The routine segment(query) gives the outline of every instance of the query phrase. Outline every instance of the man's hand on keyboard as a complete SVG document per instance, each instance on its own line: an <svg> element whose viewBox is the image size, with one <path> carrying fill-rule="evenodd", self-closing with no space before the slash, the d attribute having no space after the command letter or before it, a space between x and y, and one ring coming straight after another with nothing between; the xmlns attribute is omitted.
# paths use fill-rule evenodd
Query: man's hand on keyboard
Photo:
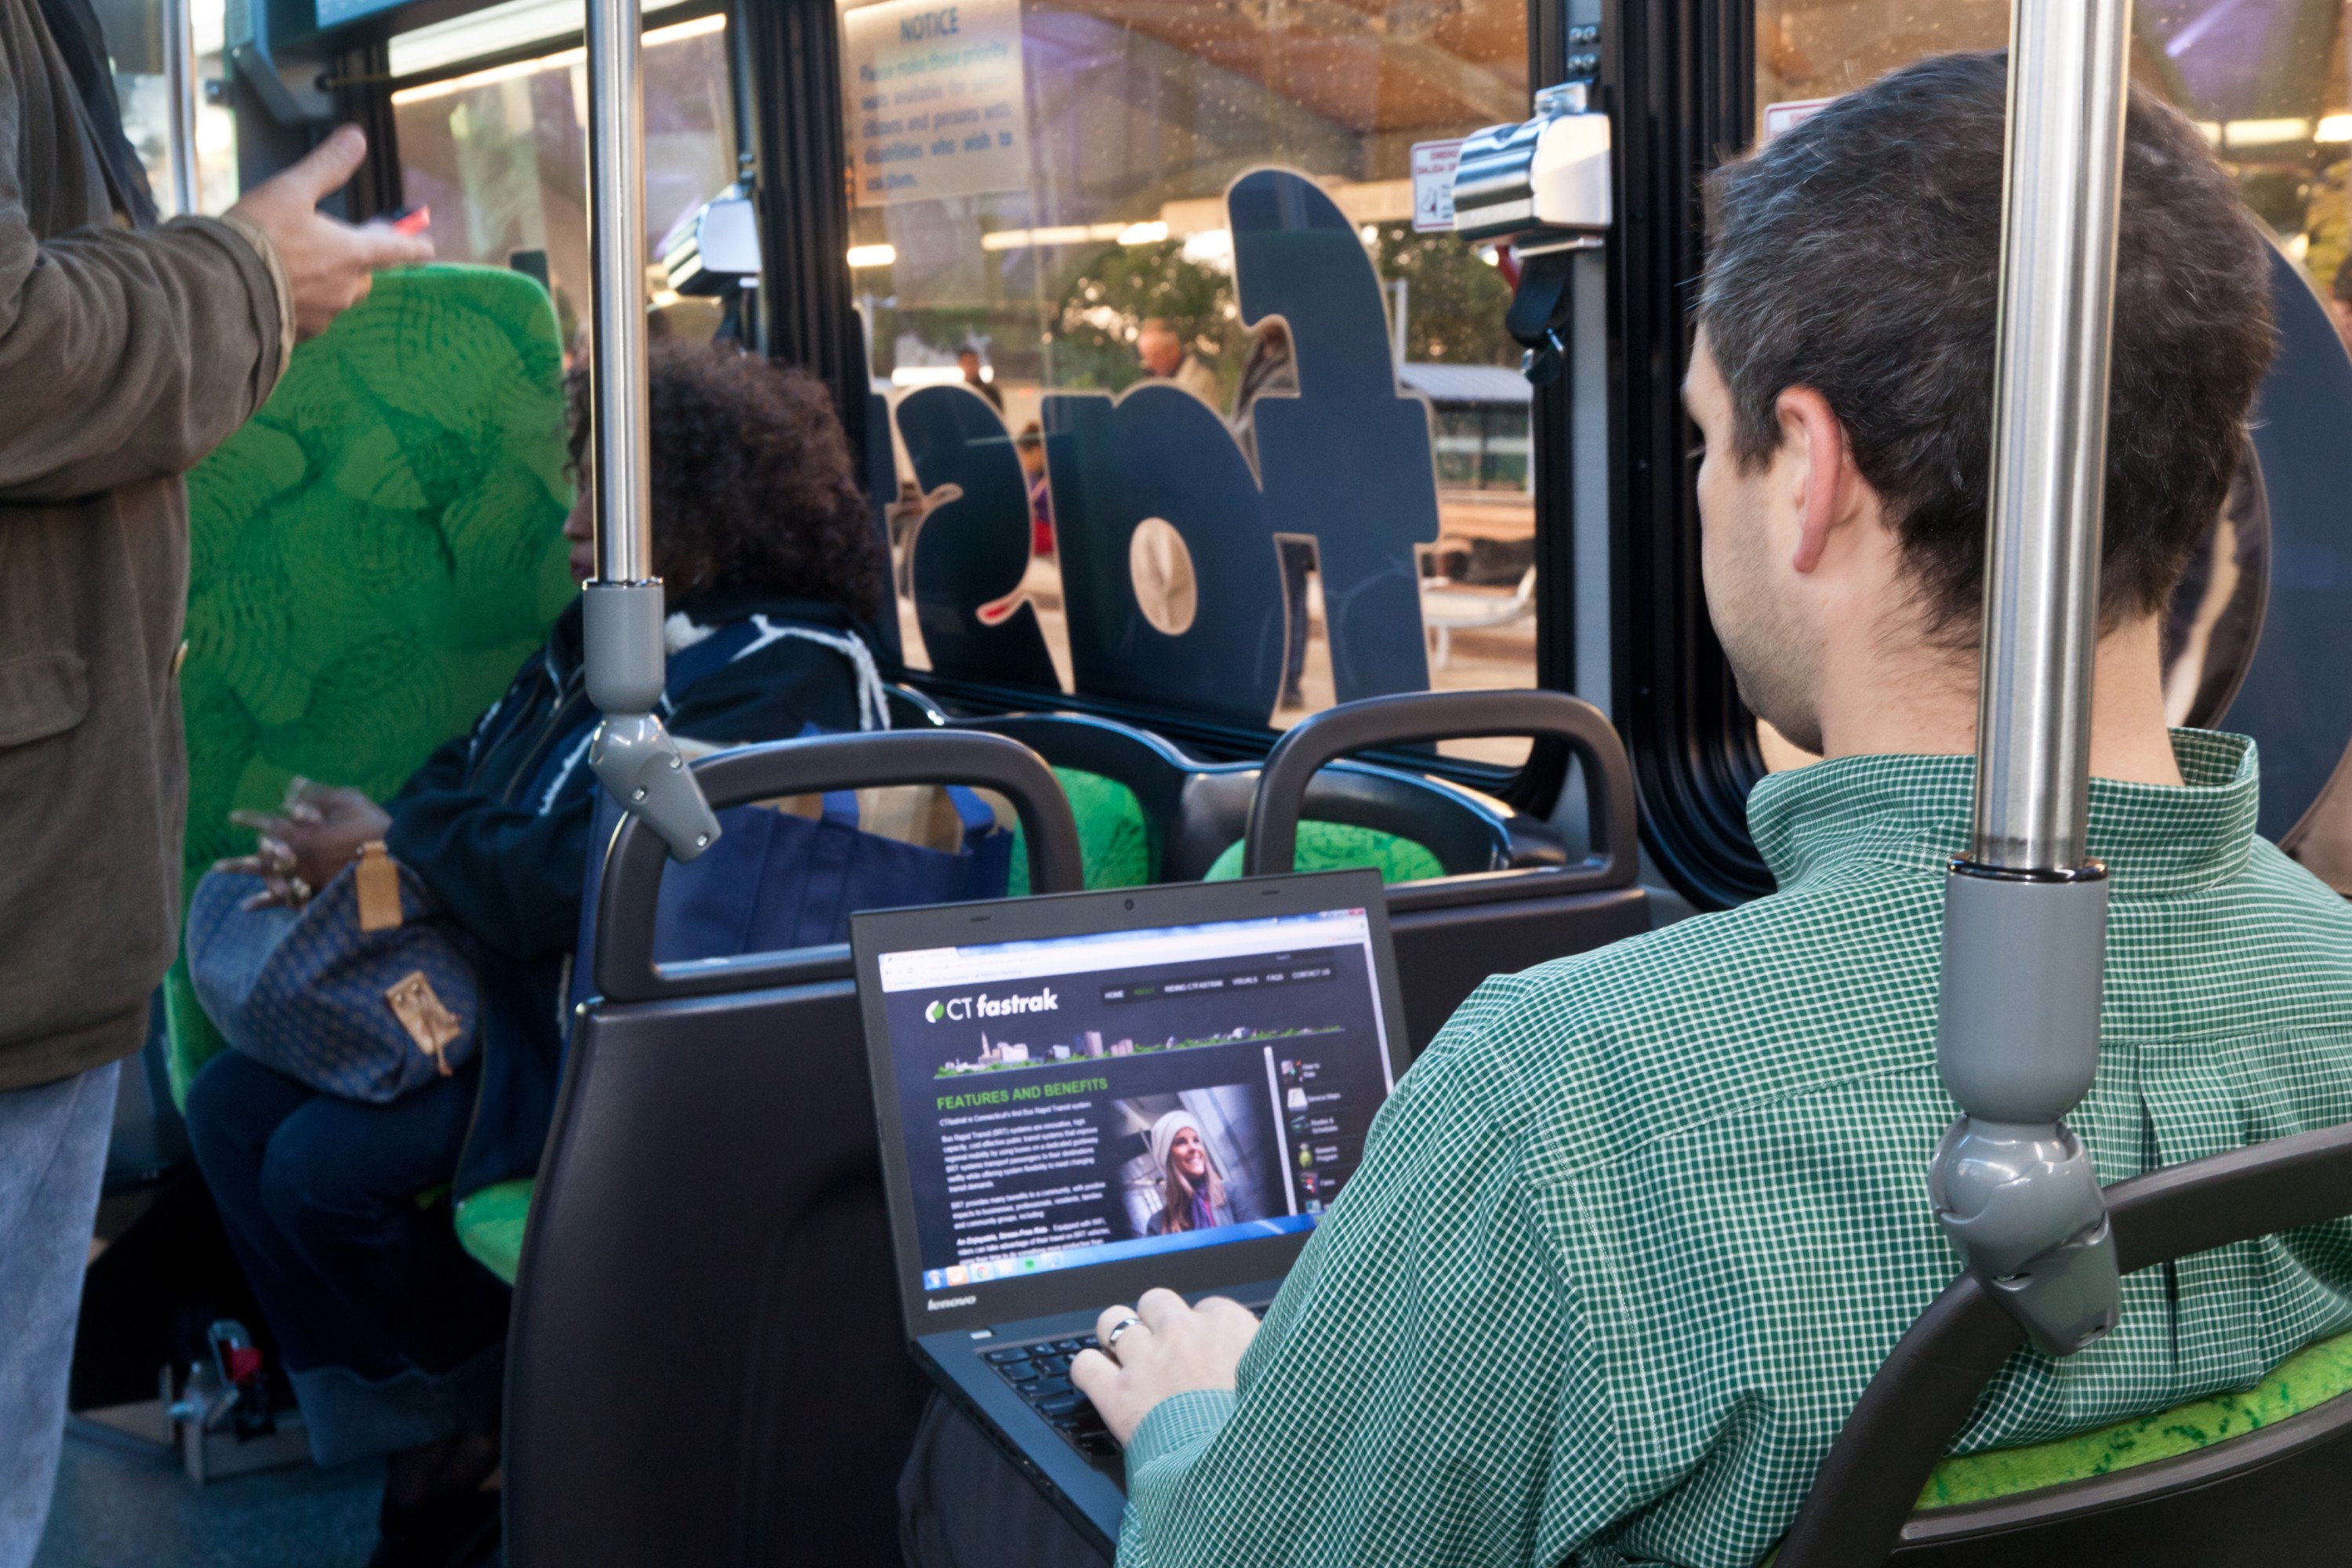
<svg viewBox="0 0 2352 1568"><path fill-rule="evenodd" d="M1142 1294L1135 1307L1114 1306L1098 1319L1097 1339L1107 1350L1086 1350L1073 1361L1069 1376L1077 1388L1088 1396L1111 1432L1124 1447L1149 1411L1165 1399L1186 1391L1234 1388L1239 1362L1260 1325L1250 1310L1228 1299L1209 1297L1196 1310L1173 1291L1157 1289ZM1141 1320L1118 1332L1112 1351L1113 1331L1129 1316Z"/></svg>

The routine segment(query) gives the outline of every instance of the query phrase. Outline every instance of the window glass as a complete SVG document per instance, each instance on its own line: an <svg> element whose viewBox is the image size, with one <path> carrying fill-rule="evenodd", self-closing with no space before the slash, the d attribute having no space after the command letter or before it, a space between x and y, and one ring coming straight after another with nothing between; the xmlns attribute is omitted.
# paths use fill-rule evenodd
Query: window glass
<svg viewBox="0 0 2352 1568"><path fill-rule="evenodd" d="M1159 374L1198 399L1228 433L1186 420L1205 465L1222 465L1217 442L1253 452L1261 398L1330 395L1335 375L1425 400L1436 521L1410 546L1426 636L1427 685L1450 689L1534 682L1534 510L1529 475L1528 392L1502 322L1510 292L1493 255L1413 226L1412 149L1528 113L1526 9L1523 0L1410 0L1385 7L1186 1L1141 7L1108 0L858 0L843 7L844 81L855 205L850 260L877 390L897 410L902 489L895 513L906 658L915 668L965 668L917 613L906 547L943 498L919 479L906 441L911 395L974 375L1011 437L1049 423L1048 399L1129 392ZM1328 257L1335 290L1349 265L1365 268L1378 305L1354 320L1385 340L1347 363L1290 350L1244 325L1235 235L1224 196L1238 177L1270 167L1303 175L1342 214L1357 260ZM1063 689L1088 679L1074 668L1062 574L1072 563L1048 521L1075 504L1061 458L1031 448L1023 464L1037 497L1029 564L980 617L1027 600ZM1323 587L1338 562L1324 551L1282 546L1284 593L1304 606L1305 637L1290 645L1271 722L1283 726L1335 700ZM1179 538L1133 528L1132 568L1144 618L1162 630L1197 615L1243 638L1208 575L1180 616L1142 589L1170 562L1171 584L1190 584ZM1502 760L1525 752L1504 742L1462 749Z"/></svg>
<svg viewBox="0 0 2352 1568"><path fill-rule="evenodd" d="M2352 206L2347 206L2347 171L2352 171L2352 96L2347 72L2352 5L2346 0L2139 0L2134 13L2133 77L2196 121L2258 215L2329 301L2340 333L2352 344ZM1758 0L1757 70L1758 133L1768 139L1829 99L1930 53L2007 46L2011 6L2001 0ZM2259 488L2242 483L2226 504L2168 618L2167 693L2172 721L2206 720L2252 652L2267 526ZM1768 766L1790 766L1811 759L1768 731L1762 736Z"/></svg>
<svg viewBox="0 0 2352 1568"><path fill-rule="evenodd" d="M573 48L401 90L394 95L405 202L432 208L431 236L440 260L508 266L520 252L542 252L567 345L589 314L585 50ZM646 31L643 57L646 197L646 255L677 221L735 178L735 146L722 16L712 16Z"/></svg>
<svg viewBox="0 0 2352 1568"><path fill-rule="evenodd" d="M106 40L125 131L144 168L159 209L166 218L181 214L170 162L175 133L165 70L165 28L173 23L165 0L96 0L94 7ZM237 194L233 115L226 109L206 102L201 95L201 82L221 77L224 0L190 0L195 58L190 90L195 94L197 211L215 216L236 201Z"/></svg>

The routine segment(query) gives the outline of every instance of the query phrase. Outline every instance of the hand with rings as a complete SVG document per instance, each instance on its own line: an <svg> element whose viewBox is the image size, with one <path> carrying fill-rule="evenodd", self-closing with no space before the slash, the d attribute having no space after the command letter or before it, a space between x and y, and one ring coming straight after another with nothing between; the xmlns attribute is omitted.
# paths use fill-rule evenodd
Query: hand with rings
<svg viewBox="0 0 2352 1568"><path fill-rule="evenodd" d="M1144 1293L1133 1307L1113 1306L1097 1321L1098 1350L1083 1351L1072 1363L1070 1379L1093 1402L1112 1434L1124 1446L1152 1406L1179 1393L1234 1387L1239 1363L1260 1326L1255 1315L1234 1300L1212 1297L1194 1308L1173 1291L1157 1289Z"/></svg>
<svg viewBox="0 0 2352 1568"><path fill-rule="evenodd" d="M230 821L256 831L258 839L254 854L216 861L215 868L259 878L265 888L247 901L247 909L275 904L298 907L328 883L357 855L362 843L383 837L391 820L387 813L358 790L323 786L299 777L289 783L281 812L232 811Z"/></svg>

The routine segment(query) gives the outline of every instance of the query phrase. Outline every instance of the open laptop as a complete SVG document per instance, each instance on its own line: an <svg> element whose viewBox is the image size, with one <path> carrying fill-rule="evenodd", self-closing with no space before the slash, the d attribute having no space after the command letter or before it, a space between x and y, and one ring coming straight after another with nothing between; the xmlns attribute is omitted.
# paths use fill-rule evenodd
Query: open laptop
<svg viewBox="0 0 2352 1568"><path fill-rule="evenodd" d="M1121 1453L1066 1373L1103 1310L1155 1286L1232 1297L1262 1311L1318 1220L1360 1163L1371 1121L1406 1062L1402 1008L1379 874L1354 870L866 913L853 918L852 931L902 1301L917 1358L1082 1530L1108 1551L1116 1541L1125 1500Z"/></svg>

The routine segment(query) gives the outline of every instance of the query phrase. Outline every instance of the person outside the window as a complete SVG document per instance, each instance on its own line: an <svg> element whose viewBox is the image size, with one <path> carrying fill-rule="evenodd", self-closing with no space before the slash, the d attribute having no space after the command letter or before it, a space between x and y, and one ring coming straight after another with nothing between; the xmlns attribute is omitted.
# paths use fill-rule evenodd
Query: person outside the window
<svg viewBox="0 0 2352 1568"><path fill-rule="evenodd" d="M1196 1117L1181 1109L1166 1112L1153 1126L1150 1139L1152 1167L1160 1175L1161 1207L1147 1226L1147 1233L1154 1237L1209 1229L1234 1222L1223 1179L1214 1168Z"/></svg>
<svg viewBox="0 0 2352 1568"><path fill-rule="evenodd" d="M1927 1200L1927 1162L1956 1111L1936 1067L1945 864L1969 847L2003 173L2006 66L1999 55L1923 61L1845 97L1710 181L1709 245L1685 401L1706 443L1697 478L1708 610L1748 708L1824 761L1759 782L1747 813L1778 893L1482 985L1419 1058L1379 1115L1361 1169L1304 1251L1260 1328L1242 1307L1154 1291L1102 1315L1101 1336L1131 1310L1142 1321L1071 1371L1127 1449L1123 1568L1224 1564L1721 1564L1759 1563L1788 1529L1842 1423L1899 1336L1959 1270ZM2251 741L2165 726L2158 626L2181 566L2246 457L2249 406L2273 350L2265 243L2194 125L2136 88L2128 110L2116 274L2101 600L2090 737L2089 847L2111 876L2097 1082L2070 1118L2105 1181L2352 1120L2352 909L2254 833L2260 779ZM2352 1231L2343 1221L2126 1277L2121 1324L2095 1348L2063 1361L2019 1351L1958 1440L1962 1452L2032 1444L2250 1385L2299 1347L2352 1328Z"/></svg>
<svg viewBox="0 0 2352 1568"><path fill-rule="evenodd" d="M499 701L436 753L383 806L355 790L302 786L284 815L257 818L257 854L226 867L261 877L280 900L323 887L375 838L479 944L480 1050L454 1073L381 1105L332 1099L233 1050L208 1063L190 1089L186 1113L194 1153L292 1379L320 1466L390 1454L375 1568L440 1563L495 1528L499 1496L481 1486L496 1467L507 1290L458 1247L447 1202L418 1200L443 1188L454 1198L535 1172L551 1117L598 785L585 757L599 716L583 689L581 600L574 598ZM724 743L789 739L809 725L856 731L869 716L871 616L882 607L887 568L829 394L814 378L729 347L669 341L653 344L649 365L650 479L656 565L668 593L667 716L678 736ZM585 485L564 526L574 577L593 575L590 504ZM572 376L572 467L582 477L589 423L585 370Z"/></svg>
<svg viewBox="0 0 2352 1568"><path fill-rule="evenodd" d="M967 346L958 353L958 364L963 384L988 401L1000 416L1004 412L1003 396L989 379L982 377L982 359L977 348Z"/></svg>
<svg viewBox="0 0 2352 1568"><path fill-rule="evenodd" d="M1219 389L1215 374L1187 349L1177 331L1162 318L1153 317L1142 321L1136 342L1139 363L1146 377L1170 380L1213 408L1220 405Z"/></svg>
<svg viewBox="0 0 2352 1568"><path fill-rule="evenodd" d="M1016 455L1022 467L1031 514L1033 554L1050 557L1056 552L1046 462L1040 423L1033 420L1023 428L1015 441Z"/></svg>
<svg viewBox="0 0 2352 1568"><path fill-rule="evenodd" d="M151 995L176 952L185 775L177 681L189 552L184 473L246 421L274 387L294 346L366 293L374 268L431 258L424 240L338 223L315 210L362 162L364 139L347 126L284 174L252 189L221 218L182 217L163 226L120 120L105 40L88 0L0 0L0 784L12 805L0 836L0 1568L22 1568L41 1537L58 1459L77 1305L90 1242L119 1063L146 1040Z"/></svg>

